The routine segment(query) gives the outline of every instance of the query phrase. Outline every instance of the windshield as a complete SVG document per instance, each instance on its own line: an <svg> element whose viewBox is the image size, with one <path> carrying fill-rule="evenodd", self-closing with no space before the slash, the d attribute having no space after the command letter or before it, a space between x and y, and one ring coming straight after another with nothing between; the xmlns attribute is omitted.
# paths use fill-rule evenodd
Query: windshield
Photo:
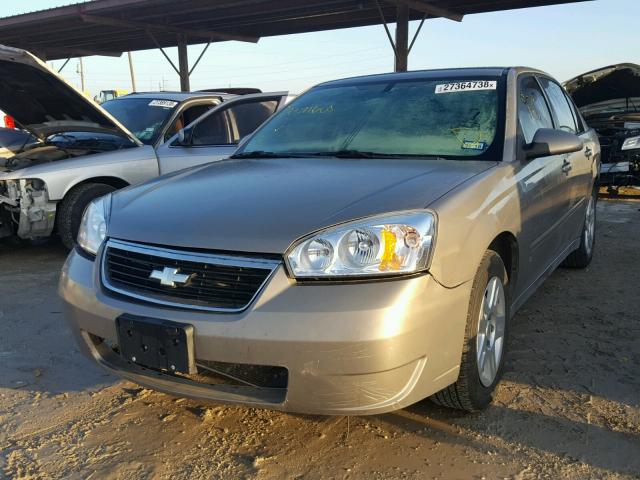
<svg viewBox="0 0 640 480"><path fill-rule="evenodd" d="M501 112L498 91L499 78L470 80L462 79L447 79L387 80L373 83L355 82L351 84L329 85L314 88L291 103L279 114L275 116L244 145L238 156L250 156L252 151L269 154L331 155L345 156L365 153L378 156L418 156L454 158L483 158L497 141Z"/></svg>
<svg viewBox="0 0 640 480"><path fill-rule="evenodd" d="M142 142L146 144L152 144L157 137L164 123L172 113L178 104L176 101L145 98L126 97L124 98L119 98L105 102L101 106L111 114L119 121Z"/></svg>

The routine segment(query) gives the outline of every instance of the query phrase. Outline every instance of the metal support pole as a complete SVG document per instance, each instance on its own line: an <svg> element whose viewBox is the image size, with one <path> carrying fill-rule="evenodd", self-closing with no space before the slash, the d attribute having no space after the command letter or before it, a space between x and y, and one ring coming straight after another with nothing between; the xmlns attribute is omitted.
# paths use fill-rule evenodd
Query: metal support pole
<svg viewBox="0 0 640 480"><path fill-rule="evenodd" d="M128 60L130 72L131 81L132 87L132 91L136 93L136 85L134 68L133 67L132 54L129 50L128 55Z"/></svg>
<svg viewBox="0 0 640 480"><path fill-rule="evenodd" d="M188 57L186 37L183 35L178 36L178 52L180 84L181 91L186 92L190 91L189 72L188 61Z"/></svg>
<svg viewBox="0 0 640 480"><path fill-rule="evenodd" d="M85 81L84 70L83 59L81 56L79 59L79 71L81 83L81 90L83 94L85 91Z"/></svg>
<svg viewBox="0 0 640 480"><path fill-rule="evenodd" d="M408 65L408 40L409 18L409 7L404 4L399 4L397 7L397 17L395 41L395 72L402 72L407 71Z"/></svg>
<svg viewBox="0 0 640 480"><path fill-rule="evenodd" d="M72 58L67 58L59 69L58 68L58 73L61 73L64 68L68 63L71 59Z"/></svg>

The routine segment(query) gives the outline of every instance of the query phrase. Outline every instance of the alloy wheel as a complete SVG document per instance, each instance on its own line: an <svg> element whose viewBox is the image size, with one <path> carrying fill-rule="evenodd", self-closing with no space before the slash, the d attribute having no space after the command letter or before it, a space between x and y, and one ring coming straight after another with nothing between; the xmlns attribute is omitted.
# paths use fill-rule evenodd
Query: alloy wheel
<svg viewBox="0 0 640 480"><path fill-rule="evenodd" d="M595 236L595 202L593 194L589 199L587 207L585 219L584 238L584 243L587 254L590 254L593 247Z"/></svg>
<svg viewBox="0 0 640 480"><path fill-rule="evenodd" d="M506 313L506 304L504 288L502 281L498 276L490 278L486 287L480 309L476 339L476 357L479 376L483 386L488 387L492 385L497 375L503 353Z"/></svg>

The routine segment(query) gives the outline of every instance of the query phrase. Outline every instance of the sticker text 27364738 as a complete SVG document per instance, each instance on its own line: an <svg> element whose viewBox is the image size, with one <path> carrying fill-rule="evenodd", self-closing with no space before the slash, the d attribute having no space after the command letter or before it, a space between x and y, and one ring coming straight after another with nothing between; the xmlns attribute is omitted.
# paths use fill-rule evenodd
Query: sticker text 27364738
<svg viewBox="0 0 640 480"><path fill-rule="evenodd" d="M479 81L469 81L459 82L440 84L436 85L435 92L437 94L467 91L490 90L496 90L497 86L497 81L481 80Z"/></svg>

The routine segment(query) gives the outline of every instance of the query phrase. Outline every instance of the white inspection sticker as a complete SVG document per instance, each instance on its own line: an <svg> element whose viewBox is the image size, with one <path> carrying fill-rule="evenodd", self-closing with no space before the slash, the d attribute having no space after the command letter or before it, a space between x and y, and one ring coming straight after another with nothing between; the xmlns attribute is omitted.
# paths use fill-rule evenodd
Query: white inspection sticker
<svg viewBox="0 0 640 480"><path fill-rule="evenodd" d="M157 100L153 100L147 105L151 106L167 108L171 108L175 107L178 103L179 102L167 100L161 100L155 99Z"/></svg>
<svg viewBox="0 0 640 480"><path fill-rule="evenodd" d="M436 85L435 92L437 94L458 92L467 91L492 90L496 90L497 86L497 81L492 81L482 80L480 81L470 81L440 84Z"/></svg>

